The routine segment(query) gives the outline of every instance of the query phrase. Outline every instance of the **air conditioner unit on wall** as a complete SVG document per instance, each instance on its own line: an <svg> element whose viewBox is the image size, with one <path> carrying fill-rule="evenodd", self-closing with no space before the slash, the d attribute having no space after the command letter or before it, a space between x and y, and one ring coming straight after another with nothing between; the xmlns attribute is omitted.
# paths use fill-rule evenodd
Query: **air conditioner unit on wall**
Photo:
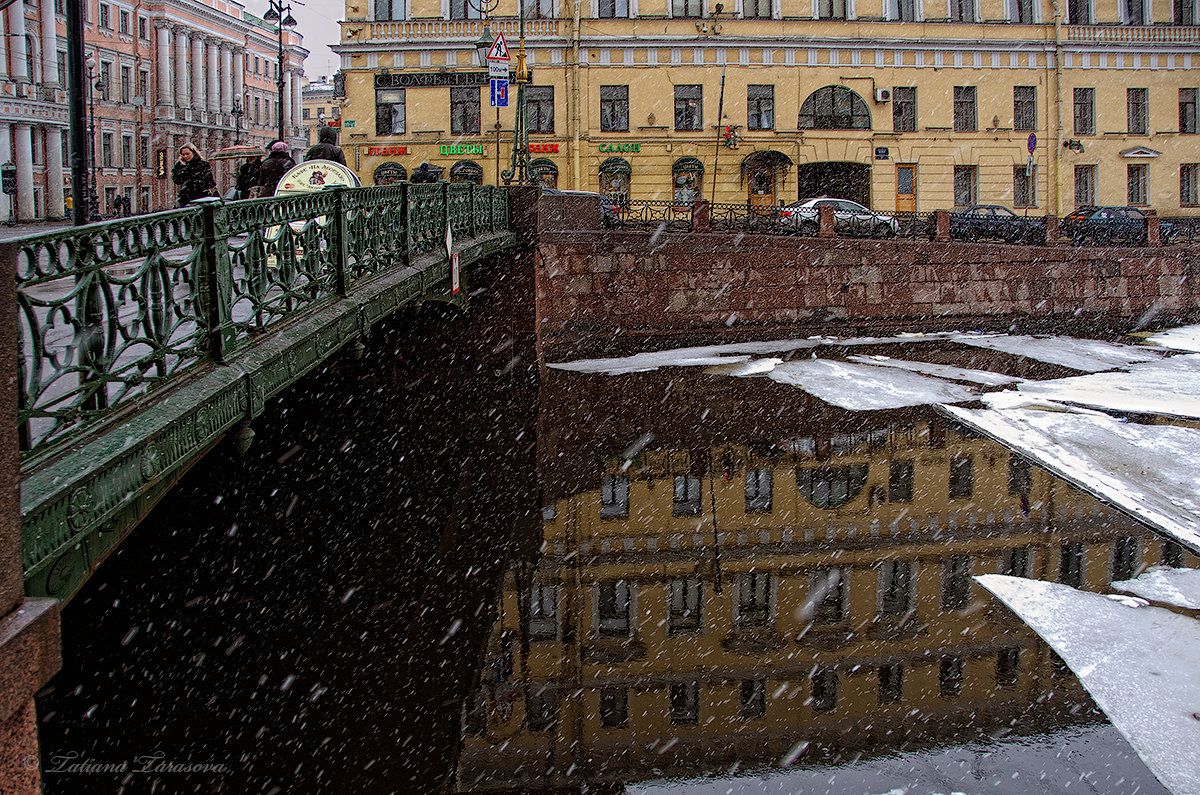
<svg viewBox="0 0 1200 795"><path fill-rule="evenodd" d="M892 94L891 89L885 88L877 88L875 91L875 101L878 103L883 103L890 102L892 98Z"/></svg>

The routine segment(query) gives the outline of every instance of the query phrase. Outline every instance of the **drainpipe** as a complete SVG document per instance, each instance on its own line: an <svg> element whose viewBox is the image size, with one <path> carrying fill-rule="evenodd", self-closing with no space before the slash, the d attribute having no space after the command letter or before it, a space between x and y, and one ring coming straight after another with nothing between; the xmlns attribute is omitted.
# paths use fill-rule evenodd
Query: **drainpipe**
<svg viewBox="0 0 1200 795"><path fill-rule="evenodd" d="M1060 0L1051 0L1054 11L1055 47L1054 53L1055 61L1054 73L1055 89L1055 124L1053 148L1047 160L1052 169L1053 193L1050 206L1057 217L1062 218L1062 180L1061 155L1063 140L1063 122L1062 69L1063 47L1062 8Z"/></svg>
<svg viewBox="0 0 1200 795"><path fill-rule="evenodd" d="M581 119L580 108L579 67L580 34L581 16L581 0L574 0L573 6L572 55L570 67L571 75L571 115L572 137L572 183L573 189L578 190L582 189L581 181L580 132Z"/></svg>

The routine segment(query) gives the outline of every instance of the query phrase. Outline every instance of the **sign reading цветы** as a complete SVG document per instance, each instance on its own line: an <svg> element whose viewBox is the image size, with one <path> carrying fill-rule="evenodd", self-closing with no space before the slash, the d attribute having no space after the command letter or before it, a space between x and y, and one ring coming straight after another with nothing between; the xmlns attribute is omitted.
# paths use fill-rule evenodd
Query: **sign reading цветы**
<svg viewBox="0 0 1200 795"><path fill-rule="evenodd" d="M447 156L468 154L479 155L481 156L486 154L481 144L468 144L446 145L444 144L439 146L439 154L443 156Z"/></svg>

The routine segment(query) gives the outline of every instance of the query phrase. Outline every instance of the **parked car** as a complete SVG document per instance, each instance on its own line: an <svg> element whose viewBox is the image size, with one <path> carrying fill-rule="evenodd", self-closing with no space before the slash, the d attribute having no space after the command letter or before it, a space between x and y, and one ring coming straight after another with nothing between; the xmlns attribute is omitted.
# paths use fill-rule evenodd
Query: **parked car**
<svg viewBox="0 0 1200 795"><path fill-rule="evenodd" d="M975 205L960 213L950 213L950 225L949 232L952 239L968 241L985 240L997 240L1009 243L1023 243L1045 245L1047 235L1045 219L1037 217L1032 218L1019 216L1007 207L993 205Z"/></svg>
<svg viewBox="0 0 1200 795"><path fill-rule="evenodd" d="M600 193L585 191L556 189L543 186L541 191L548 194L590 196L600 199L602 222L606 228L614 228L619 225L621 206L612 197Z"/></svg>
<svg viewBox="0 0 1200 795"><path fill-rule="evenodd" d="M1079 208L1065 216L1060 223L1060 235L1076 244L1108 245L1117 244L1145 245L1147 241L1147 215L1137 207L1119 206L1097 207L1085 206ZM1160 236L1163 242L1170 242L1174 231L1171 222L1160 220Z"/></svg>
<svg viewBox="0 0 1200 795"><path fill-rule="evenodd" d="M833 198L815 198L792 203L781 208L780 213L781 222L807 234L815 234L819 227L819 207L830 206L834 211L835 230L839 235L873 237L894 237L898 232L898 223L893 217L873 211L853 201Z"/></svg>

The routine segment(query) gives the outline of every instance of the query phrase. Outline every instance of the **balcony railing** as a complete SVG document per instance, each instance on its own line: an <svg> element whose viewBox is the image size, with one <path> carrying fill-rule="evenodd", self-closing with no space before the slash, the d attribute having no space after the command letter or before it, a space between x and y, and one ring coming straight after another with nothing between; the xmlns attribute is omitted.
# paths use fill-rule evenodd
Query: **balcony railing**
<svg viewBox="0 0 1200 795"><path fill-rule="evenodd" d="M1071 41L1117 43L1186 43L1200 41L1200 26L1169 26L1089 25L1073 25L1067 27L1067 39Z"/></svg>
<svg viewBox="0 0 1200 795"><path fill-rule="evenodd" d="M493 18L489 21L479 20L422 20L380 21L367 23L367 40L460 39L465 41L478 39L483 32L485 26L489 26L493 35L500 32L515 43L519 30L519 20L515 18ZM555 19L525 19L525 33L527 38L550 38L559 36L559 21Z"/></svg>

